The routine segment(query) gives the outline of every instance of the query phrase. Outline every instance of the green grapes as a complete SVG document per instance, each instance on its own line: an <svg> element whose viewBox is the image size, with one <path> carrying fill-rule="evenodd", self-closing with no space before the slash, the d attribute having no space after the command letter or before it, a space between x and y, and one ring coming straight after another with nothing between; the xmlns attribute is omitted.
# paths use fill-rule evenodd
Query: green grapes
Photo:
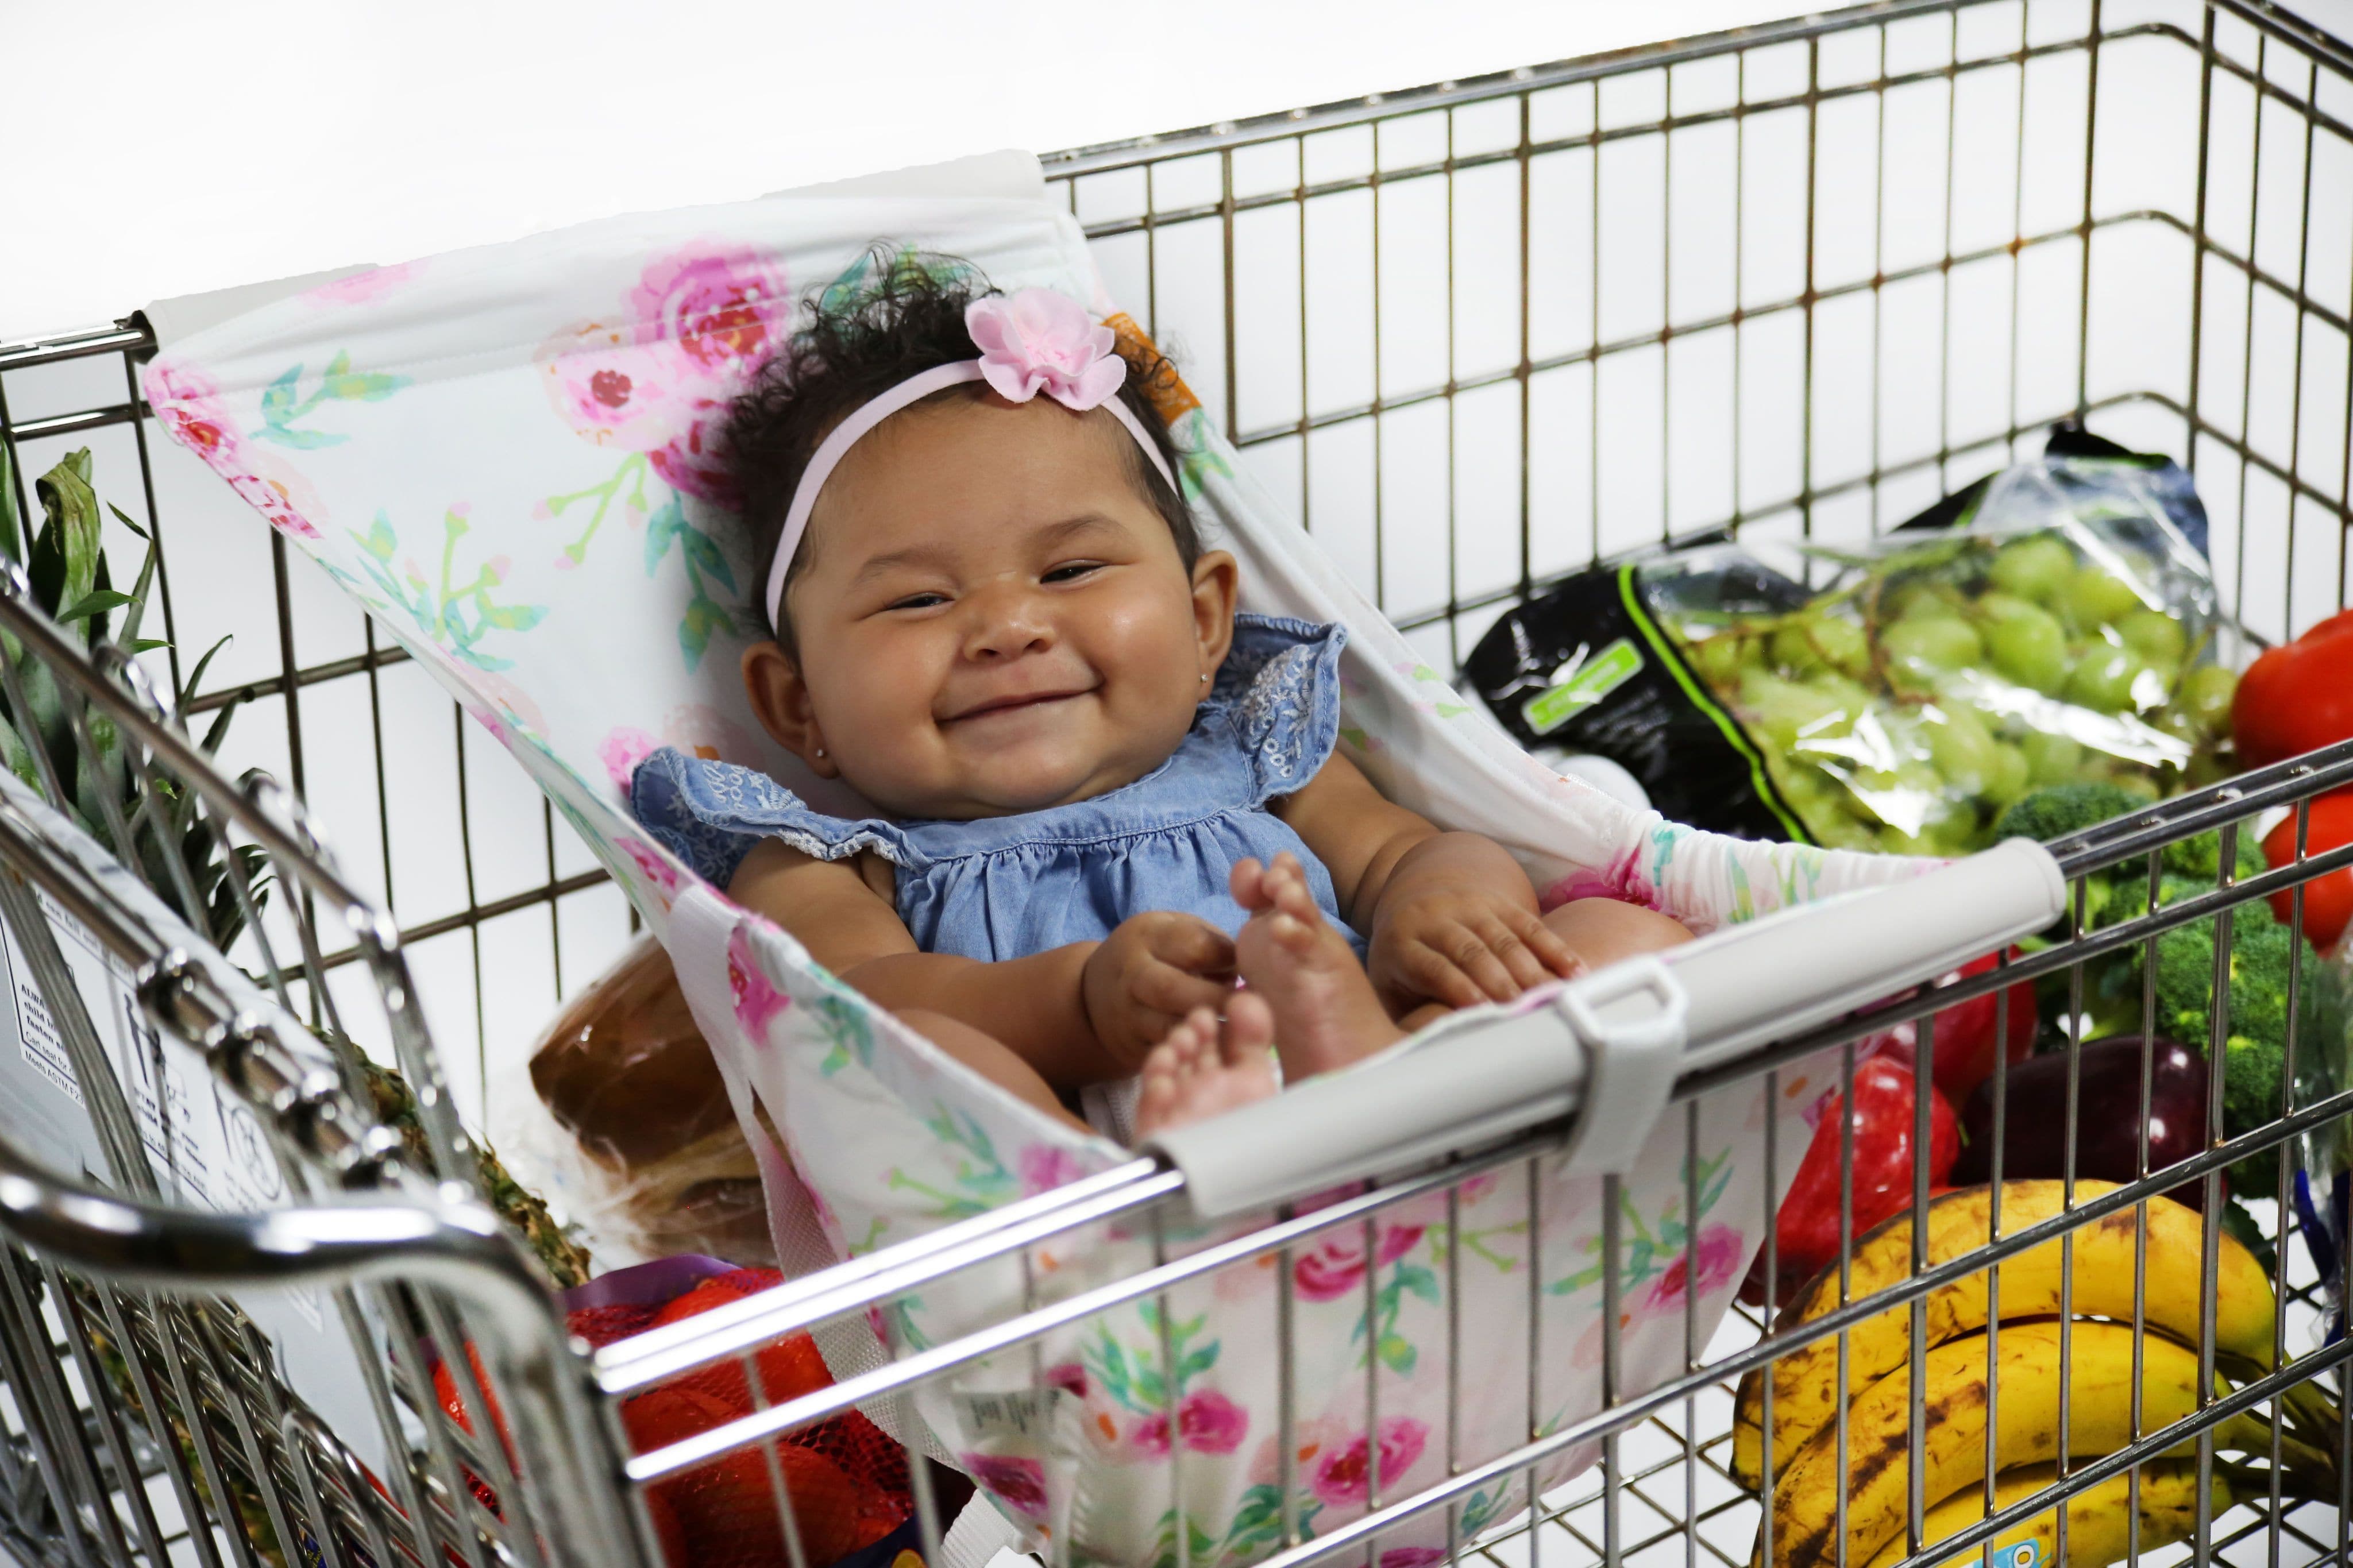
<svg viewBox="0 0 2353 1568"><path fill-rule="evenodd" d="M1983 798L1999 812L2026 793L2031 778L2031 769L2025 752L2019 746L1997 742L1989 770L1987 784L1981 793Z"/></svg>
<svg viewBox="0 0 2353 1568"><path fill-rule="evenodd" d="M2220 665L2203 665L2190 669L2181 680L2177 704L2191 717L2202 732L2216 734L2228 725L2238 680L2237 674Z"/></svg>
<svg viewBox="0 0 2353 1568"><path fill-rule="evenodd" d="M2072 580L2076 566L2073 552L2058 538L2047 532L2029 535L2006 543L1998 552L1988 573L1994 585L2012 595L2047 604L2052 603Z"/></svg>
<svg viewBox="0 0 2353 1568"><path fill-rule="evenodd" d="M1694 668L1710 687L1720 690L1729 689L1738 680L1746 656L1743 638L1733 633L1723 633L1689 644L1689 658Z"/></svg>
<svg viewBox="0 0 2353 1568"><path fill-rule="evenodd" d="M1973 796L1986 793L1994 776L1999 745L1989 727L1973 709L1955 703L1929 710L1941 716L1941 722L1932 722L1926 727L1926 742L1933 760L1954 791Z"/></svg>
<svg viewBox="0 0 2353 1568"><path fill-rule="evenodd" d="M2064 688L2068 701L2105 713L2115 713L2134 706L2136 682L2147 668L2131 650L2102 641L2092 643L2075 663Z"/></svg>
<svg viewBox="0 0 2353 1568"><path fill-rule="evenodd" d="M1882 648L1894 665L1922 678L1970 667L1984 658L1985 647L1975 627L1957 616L1939 613L1909 616L1885 628L1881 637Z"/></svg>
<svg viewBox="0 0 2353 1568"><path fill-rule="evenodd" d="M2126 647L2133 650L2151 665L2178 668L2186 655L2187 637L2179 620L2160 611L2137 607L2118 619L2115 626Z"/></svg>
<svg viewBox="0 0 2353 1568"><path fill-rule="evenodd" d="M2076 626L2084 629L2107 626L2143 607L2140 595L2133 586L2097 565L2086 564L2073 574L2059 590L2057 607Z"/></svg>
<svg viewBox="0 0 2353 1568"><path fill-rule="evenodd" d="M2046 695L2056 695L2065 684L2069 666L2064 631L2057 618L2036 605L2015 600L2017 610L1990 626L1986 639L1994 668L2007 679Z"/></svg>
<svg viewBox="0 0 2353 1568"><path fill-rule="evenodd" d="M2028 765L2030 784L2043 785L2073 782L2083 770L2084 750L2080 743L2069 736L2037 731L2027 733L2021 742L2021 750Z"/></svg>

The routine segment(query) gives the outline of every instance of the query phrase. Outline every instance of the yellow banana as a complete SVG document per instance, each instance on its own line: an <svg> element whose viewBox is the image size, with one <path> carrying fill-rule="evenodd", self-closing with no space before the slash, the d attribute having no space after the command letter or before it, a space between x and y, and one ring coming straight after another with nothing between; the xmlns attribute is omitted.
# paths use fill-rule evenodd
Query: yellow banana
<svg viewBox="0 0 2353 1568"><path fill-rule="evenodd" d="M2143 1309L2145 1323L2194 1344L2200 1333L2203 1248L2202 1217L2185 1206L2163 1197L2150 1199ZM1838 1336L1831 1336L1771 1363L1776 1471L1815 1435L1834 1424L1838 1399ZM2131 1322L2134 1303L2136 1212L2126 1208L2073 1232L2073 1312ZM2225 1234L2220 1237L2215 1322L2217 1350L2270 1367L2274 1303L2267 1276L2245 1247ZM2056 1315L2061 1311L2062 1243L2054 1238L1999 1265L2000 1310L2004 1321ZM1905 1363L1911 1352L1909 1303L1863 1320L1848 1331L1846 1386L1851 1401ZM1934 1199L1927 1213L1927 1262L1934 1267L1986 1246L1991 1233L1991 1188L1976 1186ZM1851 1300L1899 1283L1912 1274L1912 1224L1906 1212L1860 1237L1850 1271ZM1987 1327L1991 1318L1988 1274L1978 1271L1925 1298L1926 1342L1929 1348ZM1732 1472L1752 1490L1762 1485L1764 1367L1742 1379L1736 1408ZM2063 1184L2055 1181L2017 1181L2002 1184L2001 1230L2012 1234L2062 1212ZM1780 1323L1803 1323L1839 1306L1835 1272L1813 1280L1780 1314ZM2115 1184L2085 1180L2075 1184L2078 1202L2114 1189Z"/></svg>
<svg viewBox="0 0 2353 1568"><path fill-rule="evenodd" d="M1903 1532L1908 1518L1913 1377L1907 1365L1873 1384L1848 1411L1846 1451L1840 1453L1836 1426L1820 1432L1793 1458L1778 1482L1771 1505L1774 1568L1809 1568L1838 1561L1836 1524L1840 1479L1846 1478L1847 1561L1866 1561ZM1988 1335L1954 1340L1927 1352L1923 1367L1926 1447L1920 1458L1924 1504L1932 1505L1983 1480L1986 1472ZM2062 1322L2043 1321L2005 1326L1994 1337L1996 1470L2058 1458ZM2068 1357L2069 1452L2080 1456L2105 1456L2132 1442L2133 1332L2128 1326L2081 1321L2073 1324ZM2142 1338L2142 1430L2154 1433L2198 1408L2198 1353L2158 1336ZM2216 1448L2267 1452L2271 1428L2243 1414L2215 1427Z"/></svg>
<svg viewBox="0 0 2353 1568"><path fill-rule="evenodd" d="M2068 1530L2066 1568L2103 1568L2126 1560L2137 1546L2142 1552L2189 1539L2195 1531L2198 1494L2195 1462L2176 1460L2144 1464L2139 1476L2137 1538L2134 1534L2129 1476L2117 1476L2087 1489L2064 1503ZM1995 1568L2011 1568L2025 1562L2057 1568L2059 1508L2050 1509L1993 1536ZM1982 1485L1968 1487L1926 1511L1922 1548L1931 1547L1986 1518ZM2056 1483L2055 1463L2005 1470L1996 1479L1997 1507L2004 1510ZM2220 1516L2237 1500L2224 1474L2219 1469L2212 1479L2210 1519ZM1901 1532L1870 1561L1866 1568L1892 1568L1908 1554L1906 1537ZM1984 1561L1982 1546L1947 1557L1936 1568L1971 1568ZM2031 1542L2034 1551L2023 1554L2016 1549Z"/></svg>

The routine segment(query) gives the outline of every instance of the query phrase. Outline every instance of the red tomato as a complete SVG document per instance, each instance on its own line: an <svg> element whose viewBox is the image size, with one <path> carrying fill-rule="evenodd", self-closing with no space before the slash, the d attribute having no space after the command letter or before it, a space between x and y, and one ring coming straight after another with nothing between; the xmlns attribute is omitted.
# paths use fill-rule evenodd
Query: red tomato
<svg viewBox="0 0 2353 1568"><path fill-rule="evenodd" d="M1915 1079L1911 1068L1883 1054L1857 1066L1853 1085L1852 1222L1854 1237L1909 1207L1914 1192ZM1778 1278L1774 1300L1786 1304L1805 1282L1838 1259L1840 1244L1841 1100L1834 1095L1827 1105L1777 1217ZM1928 1184L1932 1192L1946 1183L1959 1151L1957 1117L1931 1084ZM1763 1304L1762 1256L1742 1289L1742 1300Z"/></svg>
<svg viewBox="0 0 2353 1568"><path fill-rule="evenodd" d="M730 1453L649 1489L649 1502L670 1563L726 1563L746 1568L782 1568L788 1561L765 1458L755 1447ZM824 1454L781 1441L773 1449L809 1563L826 1565L886 1535L902 1521L902 1505L872 1487L860 1483ZM633 1398L622 1405L621 1417L635 1451L644 1454L715 1427L739 1414L701 1389L665 1384ZM679 1549L673 1552L670 1532L675 1531Z"/></svg>
<svg viewBox="0 0 2353 1568"><path fill-rule="evenodd" d="M671 1568L689 1568L691 1558L683 1524L661 1487L658 1486L648 1490L647 1505L662 1559Z"/></svg>
<svg viewBox="0 0 2353 1568"><path fill-rule="evenodd" d="M2297 641L2267 649L2242 677L2233 699L2232 729L2240 758L2249 767L2262 767L2353 736L2353 630L2343 624L2353 617L2350 612L2321 624Z"/></svg>
<svg viewBox="0 0 2353 1568"><path fill-rule="evenodd" d="M434 1369L435 1394L445 1410L459 1427L470 1434L476 1430L459 1393L455 1378L446 1362L438 1362ZM468 1342L466 1353L475 1379L489 1404L493 1424L497 1428L512 1462L513 1453L512 1440L493 1388L474 1346Z"/></svg>
<svg viewBox="0 0 2353 1568"><path fill-rule="evenodd" d="M777 1404L831 1385L830 1373L810 1336L805 1332L791 1335L759 1350L754 1356L767 1404ZM649 1328L679 1321L757 1292L765 1284L757 1276L730 1275L709 1279L668 1304L650 1321ZM704 1388L731 1405L735 1415L748 1414L753 1406L740 1362L732 1360L709 1366L680 1381Z"/></svg>
<svg viewBox="0 0 2353 1568"><path fill-rule="evenodd" d="M2328 873L2305 884L2304 933L2314 948L2325 950L2335 944L2353 921L2353 867ZM2305 850L2308 857L2353 842L2353 790L2342 790L2312 802ZM2260 846L2266 862L2273 869L2290 864L2295 859L2296 823L2293 813L2268 832ZM2293 888L2271 894L2270 904L2282 923L2293 917Z"/></svg>
<svg viewBox="0 0 2353 1568"><path fill-rule="evenodd" d="M734 1452L678 1478L672 1498L697 1562L783 1568L790 1561L766 1464L757 1449ZM891 1532L902 1521L899 1508L871 1488L861 1486L830 1459L814 1450L779 1443L773 1449L807 1562L813 1565L829 1564Z"/></svg>
<svg viewBox="0 0 2353 1568"><path fill-rule="evenodd" d="M2013 1065L2031 1055L2039 1023L2033 984L2023 981L2000 992L1991 993L1947 1007L1933 1016L1933 1077L1936 1089L1948 1104L1961 1104L1993 1073L1998 1044ZM1982 974L1995 967L1997 955L1989 954L1966 965L1958 972L1963 977ZM2008 1014L2006 1039L2000 1039L2000 1007L2005 999ZM2010 956L2021 956L2014 947Z"/></svg>

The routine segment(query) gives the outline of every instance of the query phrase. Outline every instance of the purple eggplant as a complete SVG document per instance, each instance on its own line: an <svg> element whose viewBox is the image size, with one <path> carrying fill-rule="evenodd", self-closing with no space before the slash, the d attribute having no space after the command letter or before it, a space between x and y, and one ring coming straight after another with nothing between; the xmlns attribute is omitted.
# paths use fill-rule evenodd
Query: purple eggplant
<svg viewBox="0 0 2353 1568"><path fill-rule="evenodd" d="M2114 1036L2086 1043L2078 1051L2075 1175L2126 1184L2137 1179L2139 1114L2144 1054L2143 1037ZM2059 1179L2065 1176L2068 1055L2061 1052L2033 1058L2008 1068L2001 1175L2006 1179ZM2203 1151L2208 1111L2209 1069L2200 1054L2179 1042L2158 1037L2149 1043L2148 1166L2155 1173ZM1965 1142L1950 1178L1957 1186L1988 1182L1992 1174L1995 1080L1989 1079L1972 1094L1961 1116ZM2168 1194L2194 1207L2202 1205L2202 1182L2174 1186Z"/></svg>

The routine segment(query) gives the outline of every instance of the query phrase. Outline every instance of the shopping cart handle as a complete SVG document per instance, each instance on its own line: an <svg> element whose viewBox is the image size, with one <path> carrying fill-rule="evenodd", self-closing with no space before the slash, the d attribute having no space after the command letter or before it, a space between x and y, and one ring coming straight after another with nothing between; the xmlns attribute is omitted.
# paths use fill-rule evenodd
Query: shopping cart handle
<svg viewBox="0 0 2353 1568"><path fill-rule="evenodd" d="M1257 1210L1353 1180L1405 1171L1452 1154L1466 1154L1574 1115L1565 1155L1571 1173L1625 1172L1641 1155L1679 1077L1725 1063L1930 979L2050 924L2066 910L2066 880L2041 844L2014 839L1908 881L1781 911L1651 957L1630 960L1567 984L1535 1004L1463 1011L1386 1054L1223 1116L1149 1137L1143 1146L1182 1172L1192 1209L1206 1220Z"/></svg>

